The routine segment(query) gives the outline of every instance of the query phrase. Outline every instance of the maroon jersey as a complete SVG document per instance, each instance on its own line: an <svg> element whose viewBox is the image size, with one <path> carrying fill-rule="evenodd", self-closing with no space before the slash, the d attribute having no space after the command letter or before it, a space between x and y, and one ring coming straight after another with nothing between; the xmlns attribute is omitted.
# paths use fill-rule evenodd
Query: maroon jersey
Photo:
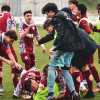
<svg viewBox="0 0 100 100"><path fill-rule="evenodd" d="M79 23L79 27L83 29L85 32L90 33L91 33L91 30L88 19L87 17L84 17L80 19Z"/></svg>
<svg viewBox="0 0 100 100"><path fill-rule="evenodd" d="M27 81L29 79L35 80L37 83L40 83L41 78L41 74L40 71L35 68L31 68L31 69L27 71L23 74L23 73L22 71L23 76L22 74L21 79L22 83L23 81Z"/></svg>
<svg viewBox="0 0 100 100"><path fill-rule="evenodd" d="M41 79L41 75L40 71L35 68L31 68L31 69L25 72L23 70L21 77L21 83L23 91L25 88L24 89L25 85L26 83L27 85L28 80L34 81L38 84L39 84ZM33 93L38 90L33 86L31 88ZM31 83L31 85L32 85L32 84Z"/></svg>
<svg viewBox="0 0 100 100"><path fill-rule="evenodd" d="M20 49L21 53L27 53L25 52L29 53L33 53L33 43L34 45L33 39L34 39L32 36L32 38L25 36L26 37L21 37L20 40ZM38 38L37 37L39 36L36 26L32 24L33 26L31 29L30 27L29 34L33 34L34 37ZM29 25L24 22L22 22L19 26L19 32L21 36L21 32L22 34Z"/></svg>
<svg viewBox="0 0 100 100"><path fill-rule="evenodd" d="M4 38L4 34L0 34L0 56L4 57L8 59L9 57L8 58L8 53L12 53L10 52L10 48L9 44L5 43Z"/></svg>
<svg viewBox="0 0 100 100"><path fill-rule="evenodd" d="M15 21L12 16L9 12L2 12L4 13L0 13L0 30L1 34L3 32L5 32L9 30L13 27L17 26L16 25Z"/></svg>

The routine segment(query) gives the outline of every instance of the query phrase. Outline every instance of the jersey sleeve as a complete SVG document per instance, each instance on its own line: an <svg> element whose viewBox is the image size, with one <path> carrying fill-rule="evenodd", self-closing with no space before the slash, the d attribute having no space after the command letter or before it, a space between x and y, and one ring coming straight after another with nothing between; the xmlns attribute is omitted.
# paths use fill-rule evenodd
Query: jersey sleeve
<svg viewBox="0 0 100 100"><path fill-rule="evenodd" d="M39 37L40 39L40 35L38 30L35 24L34 28L35 28L34 35L38 41Z"/></svg>
<svg viewBox="0 0 100 100"><path fill-rule="evenodd" d="M80 27L81 28L85 30L85 32L90 33L91 33L91 30L89 24L86 20L81 20L79 25Z"/></svg>

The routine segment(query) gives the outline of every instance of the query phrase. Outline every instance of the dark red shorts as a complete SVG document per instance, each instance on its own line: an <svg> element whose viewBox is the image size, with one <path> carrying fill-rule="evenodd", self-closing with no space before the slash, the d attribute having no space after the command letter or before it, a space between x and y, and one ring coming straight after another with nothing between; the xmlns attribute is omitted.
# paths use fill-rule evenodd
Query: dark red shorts
<svg viewBox="0 0 100 100"><path fill-rule="evenodd" d="M94 61L93 55L92 55L88 57L90 58L88 59L87 60L87 64L92 64Z"/></svg>
<svg viewBox="0 0 100 100"><path fill-rule="evenodd" d="M23 61L25 65L25 69L27 70L35 66L35 54L33 53L22 53L21 55L22 61Z"/></svg>

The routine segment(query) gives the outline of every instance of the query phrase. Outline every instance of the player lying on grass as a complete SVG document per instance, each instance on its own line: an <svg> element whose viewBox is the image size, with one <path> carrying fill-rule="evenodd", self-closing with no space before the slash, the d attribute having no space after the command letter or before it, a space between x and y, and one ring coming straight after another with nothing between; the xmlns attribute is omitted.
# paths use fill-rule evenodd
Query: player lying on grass
<svg viewBox="0 0 100 100"><path fill-rule="evenodd" d="M19 82L17 85L16 89L14 91L13 98L17 98L22 97L24 99L31 99L33 94L35 94L37 92L41 78L41 74L39 70L34 67L32 68L31 68L28 70L26 70L24 69L21 74Z"/></svg>
<svg viewBox="0 0 100 100"><path fill-rule="evenodd" d="M20 77L19 83L17 85L16 89L14 91L13 97L16 98L22 97L24 99L31 99L33 96L33 94L35 99L35 95L37 95L36 93L39 91L43 91L46 87L47 89L47 81L48 69L48 65L46 65L43 69L43 71L41 72L37 69L36 68L32 68L28 70L23 70ZM60 98L64 95L65 91L65 85L63 77L61 74L60 70L58 69L56 73L57 74L56 83L58 84L59 92L60 93L59 97L55 97L54 99L56 99ZM46 98L45 95L44 98Z"/></svg>

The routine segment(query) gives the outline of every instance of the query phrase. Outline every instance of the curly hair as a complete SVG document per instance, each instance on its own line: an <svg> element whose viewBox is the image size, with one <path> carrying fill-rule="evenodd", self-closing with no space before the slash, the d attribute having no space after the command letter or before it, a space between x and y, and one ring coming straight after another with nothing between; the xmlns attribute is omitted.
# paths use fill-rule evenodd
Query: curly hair
<svg viewBox="0 0 100 100"><path fill-rule="evenodd" d="M58 9L56 4L54 3L47 3L42 9L42 14L45 14L49 12L49 11L53 11L53 12L57 13Z"/></svg>

